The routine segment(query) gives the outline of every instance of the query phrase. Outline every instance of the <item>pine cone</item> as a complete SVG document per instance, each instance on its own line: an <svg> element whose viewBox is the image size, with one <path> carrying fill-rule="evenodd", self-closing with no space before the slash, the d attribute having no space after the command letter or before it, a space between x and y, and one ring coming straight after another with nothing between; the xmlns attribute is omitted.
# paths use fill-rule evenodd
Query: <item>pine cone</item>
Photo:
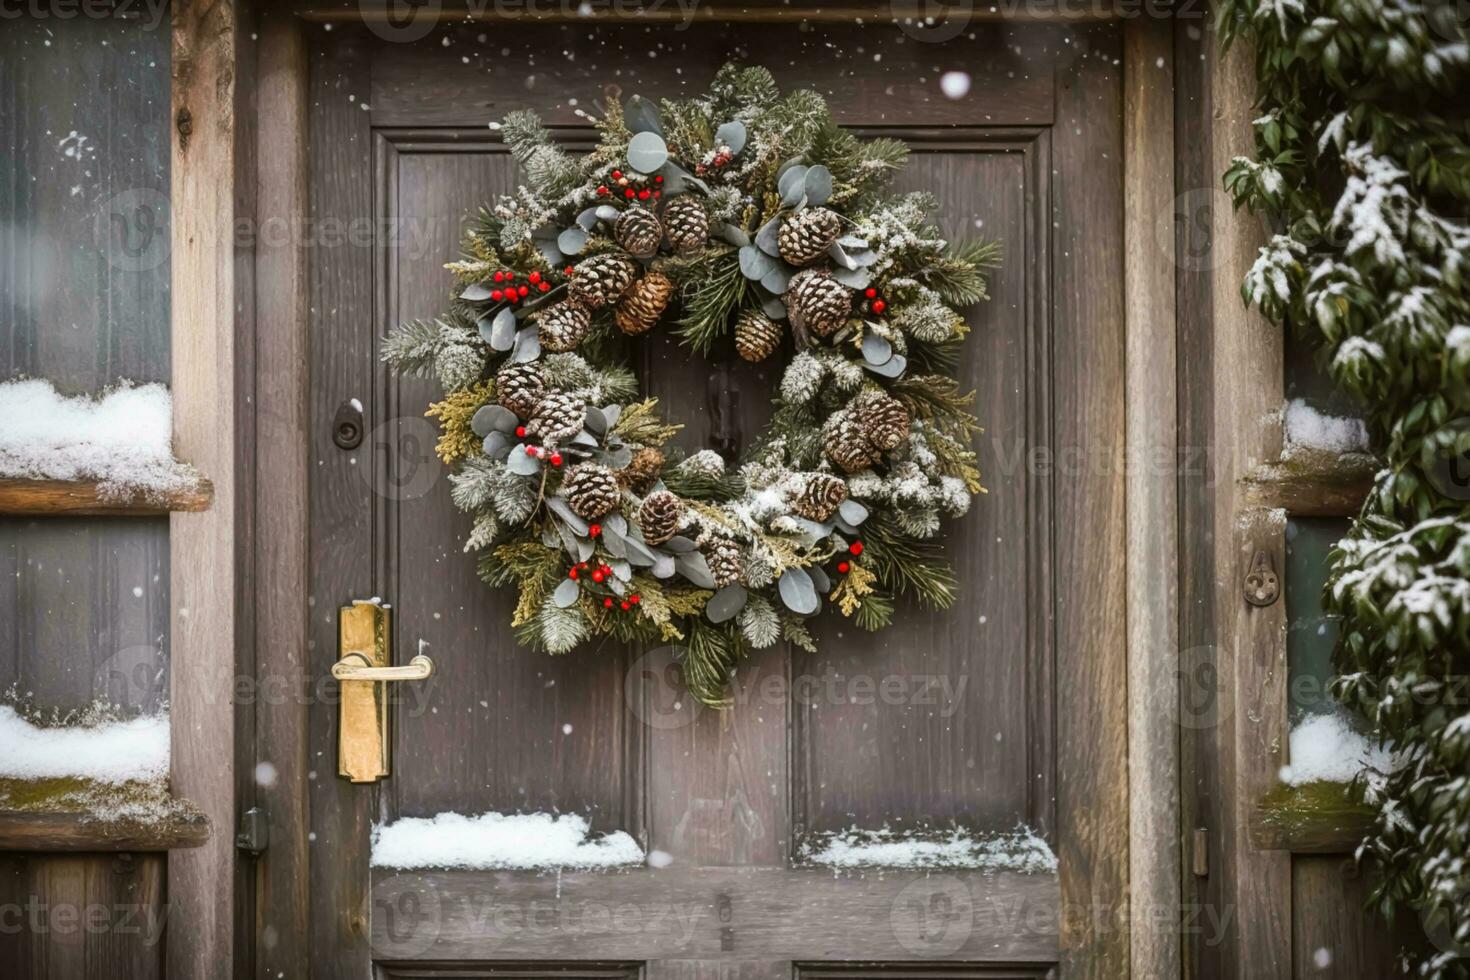
<svg viewBox="0 0 1470 980"><path fill-rule="evenodd" d="M908 434L911 419L908 410L896 399L881 392L869 389L859 394L852 403L851 410L870 443L878 450L884 452L890 451L900 444Z"/></svg>
<svg viewBox="0 0 1470 980"><path fill-rule="evenodd" d="M721 588L738 582L743 572L738 545L732 540L725 537L707 534L701 537L699 543L714 579L716 588Z"/></svg>
<svg viewBox="0 0 1470 980"><path fill-rule="evenodd" d="M538 438L545 444L555 444L575 436L584 426L586 414L586 404L582 398L565 392L554 391L546 393L539 402L526 426L527 434Z"/></svg>
<svg viewBox="0 0 1470 980"><path fill-rule="evenodd" d="M621 331L630 336L644 333L655 325L669 303L673 290L673 282L666 276L657 272L650 272L635 282L619 301L615 314L615 319Z"/></svg>
<svg viewBox="0 0 1470 980"><path fill-rule="evenodd" d="M738 319L735 330L735 342L737 351L742 358L751 362L759 362L770 356L780 344L782 333L781 328L760 310L746 310Z"/></svg>
<svg viewBox="0 0 1470 980"><path fill-rule="evenodd" d="M537 315L538 338L542 347L548 351L560 353L574 350L591 330L591 311L584 305L572 298L554 305Z"/></svg>
<svg viewBox="0 0 1470 980"><path fill-rule="evenodd" d="M709 219L703 203L691 194L683 194L672 199L664 206L663 219L666 233L674 252L685 253L701 248L706 244L709 234Z"/></svg>
<svg viewBox="0 0 1470 980"><path fill-rule="evenodd" d="M621 485L641 495L646 494L660 478L665 461L665 456L659 449L646 447L636 451L628 465L616 473Z"/></svg>
<svg viewBox="0 0 1470 980"><path fill-rule="evenodd" d="M815 522L824 522L830 518L847 498L847 486L841 478L825 473L814 473L807 478L800 492L792 502L792 508L799 515Z"/></svg>
<svg viewBox="0 0 1470 980"><path fill-rule="evenodd" d="M826 208L817 207L801 210L791 215L782 223L777 236L777 245L782 258L793 265L804 266L821 257L839 236L841 232L841 220L836 213Z"/></svg>
<svg viewBox="0 0 1470 980"><path fill-rule="evenodd" d="M545 393L545 377L540 365L534 362L520 364L507 364L498 371L495 378L495 392L498 403L523 419L530 418Z"/></svg>
<svg viewBox="0 0 1470 980"><path fill-rule="evenodd" d="M792 278L784 299L793 326L799 329L807 329L821 337L826 337L837 331L845 322L851 310L851 292L839 282L826 273L818 270L808 269L798 273Z"/></svg>
<svg viewBox="0 0 1470 980"><path fill-rule="evenodd" d="M626 251L638 258L648 258L657 253L663 234L663 228L657 217L647 208L636 206L628 208L614 222L614 238Z"/></svg>
<svg viewBox="0 0 1470 980"><path fill-rule="evenodd" d="M588 308L595 310L617 301L632 283L639 272L639 264L626 255L617 253L603 253L589 258L576 266L569 287L570 297Z"/></svg>
<svg viewBox="0 0 1470 980"><path fill-rule="evenodd" d="M825 454L846 473L855 473L867 468L879 459L878 453L866 437L865 432L849 410L844 409L830 417L823 431L823 446Z"/></svg>
<svg viewBox="0 0 1470 980"><path fill-rule="evenodd" d="M652 493L643 502L639 511L639 524L642 530L644 542L649 545L656 546L665 543L675 535L683 522L685 514L683 503L674 493L665 490Z"/></svg>
<svg viewBox="0 0 1470 980"><path fill-rule="evenodd" d="M572 510L585 520L594 521L606 515L618 505L621 492L614 474L606 467L596 463L584 462L569 468L563 483L562 489Z"/></svg>

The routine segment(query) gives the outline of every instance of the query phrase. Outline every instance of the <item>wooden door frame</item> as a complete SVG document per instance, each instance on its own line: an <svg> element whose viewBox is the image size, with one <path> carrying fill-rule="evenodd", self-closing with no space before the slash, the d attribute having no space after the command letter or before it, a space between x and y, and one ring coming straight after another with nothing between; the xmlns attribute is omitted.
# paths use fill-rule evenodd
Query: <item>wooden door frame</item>
<svg viewBox="0 0 1470 980"><path fill-rule="evenodd" d="M297 228L306 219L306 50L301 20L356 20L358 8L275 5L266 0L177 0L174 6L173 313L175 428L179 451L215 478L216 506L204 515L174 515L171 523L174 787L200 805L217 828L232 828L249 805L269 811L270 848L259 862L237 857L230 832L219 833L209 846L169 861L169 896L177 911L167 955L172 976L204 976L233 961L237 973L254 973L260 955L291 976L308 976L312 957L307 936L308 881L306 612L307 362L307 273L303 249L237 238L235 229ZM1159 227L1173 221L1174 124L1172 21L1137 15L1124 23L1124 115L1124 299L1120 381L1086 393L1082 408L1126 417L1126 435L1102 449L1116 470L1099 477L1090 515L1100 539L1085 546L1094 602L1061 614L1075 646L1061 655L1072 692L1059 707L1058 849L1061 857L1063 977L1115 978L1126 963L1136 976L1177 976L1181 953L1172 914L1130 914L1118 904L1130 887L1134 909L1178 910L1181 875L1179 755L1172 705L1177 703L1178 505L1172 466L1123 467L1124 460L1172 459L1176 451L1174 257L1158 246ZM253 710L239 710L231 690L237 677L285 678L296 696L255 701ZM785 6L746 6L738 19L787 20L813 15ZM886 5L876 3L824 9L823 19L883 18ZM256 935L260 908L286 909L268 936ZM255 759L271 761L273 779L254 779Z"/></svg>

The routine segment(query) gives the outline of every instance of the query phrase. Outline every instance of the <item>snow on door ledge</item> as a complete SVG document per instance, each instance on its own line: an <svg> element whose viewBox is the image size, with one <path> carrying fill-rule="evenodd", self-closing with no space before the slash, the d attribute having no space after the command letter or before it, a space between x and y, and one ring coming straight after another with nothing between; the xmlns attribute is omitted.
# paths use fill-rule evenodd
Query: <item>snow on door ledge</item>
<svg viewBox="0 0 1470 980"><path fill-rule="evenodd" d="M577 814L530 813L505 815L491 811L474 817L446 811L431 818L405 818L374 828L371 866L404 870L432 868L478 870L585 870L641 866L645 860L644 852L628 833L619 831L597 838L590 837L588 820Z"/></svg>
<svg viewBox="0 0 1470 980"><path fill-rule="evenodd" d="M836 869L920 869L937 868L978 870L983 872L1054 873L1057 869L1057 859L1047 843L1028 828L1021 827L1010 833L975 835L959 829L942 832L926 831L899 833L888 830L863 830L855 828L843 832L813 836L800 850L804 863Z"/></svg>

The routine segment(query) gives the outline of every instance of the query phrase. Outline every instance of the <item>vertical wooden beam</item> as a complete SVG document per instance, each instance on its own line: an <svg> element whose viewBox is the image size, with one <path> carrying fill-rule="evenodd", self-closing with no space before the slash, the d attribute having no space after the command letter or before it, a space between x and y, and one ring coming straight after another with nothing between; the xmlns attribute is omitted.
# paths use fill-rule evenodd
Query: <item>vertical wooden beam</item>
<svg viewBox="0 0 1470 980"><path fill-rule="evenodd" d="M1180 902L1179 745L1176 726L1178 694L1178 525L1175 290L1172 244L1174 130L1171 21L1145 16L1128 21L1124 33L1124 204L1127 407L1127 556L1129 879L1132 976L1154 978L1178 977L1181 966L1179 920Z"/></svg>
<svg viewBox="0 0 1470 980"><path fill-rule="evenodd" d="M168 864L168 897L176 927L168 932L167 974L177 977L211 976L232 963L235 883L235 715L232 697L236 647L235 322L236 305L233 238L235 178L237 9L234 0L177 0L173 7L171 203L172 219L172 378L175 450L213 479L214 505L203 513L173 513L170 518L171 592L172 779L174 792L196 802L217 829L204 847L171 853Z"/></svg>
<svg viewBox="0 0 1470 980"><path fill-rule="evenodd" d="M1242 583L1257 553L1264 552L1280 575L1284 567L1284 512L1247 509L1239 479L1259 463L1278 457L1282 436L1277 411L1283 401L1283 332L1241 304L1239 289L1265 237L1259 223L1246 212L1219 205L1213 209L1212 291L1214 298L1214 400L1216 592L1218 664L1224 679L1220 716L1221 816L1220 869L1230 877L1223 896L1236 922L1225 958L1225 975L1260 980L1291 976L1291 855L1255 849L1249 839L1249 815L1257 799L1274 784L1287 746L1287 669L1285 651L1285 602L1259 608L1245 603ZM1213 107L1213 173L1221 176L1235 156L1252 156L1255 85L1252 49L1240 42L1223 55L1216 43L1209 46Z"/></svg>
<svg viewBox="0 0 1470 980"><path fill-rule="evenodd" d="M307 253L300 237L307 211L307 51L300 21L279 9L262 19L258 65L256 299L257 361L254 404L258 452L254 458L256 661L258 689L272 696L256 698L256 757L273 765L276 781L259 785L256 796L269 815L270 848L259 860L255 909L256 975L307 977L308 885L308 693L310 670L307 654L308 466Z"/></svg>

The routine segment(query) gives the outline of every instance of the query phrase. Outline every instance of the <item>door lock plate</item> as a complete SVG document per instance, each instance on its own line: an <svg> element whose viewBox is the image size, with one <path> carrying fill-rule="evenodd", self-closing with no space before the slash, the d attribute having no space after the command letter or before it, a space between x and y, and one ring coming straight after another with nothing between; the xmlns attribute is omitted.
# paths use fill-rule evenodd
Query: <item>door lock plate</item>
<svg viewBox="0 0 1470 980"><path fill-rule="evenodd" d="M1244 597L1249 604L1258 607L1266 607L1275 603L1279 597L1280 591L1279 577L1269 553L1265 550L1258 550L1255 554L1244 584Z"/></svg>
<svg viewBox="0 0 1470 980"><path fill-rule="evenodd" d="M353 782L375 782L390 774L389 737L389 702L386 683L381 680L339 680L339 774ZM339 663L350 658L354 664L383 668L391 667L391 609L380 603L357 600L339 609Z"/></svg>

